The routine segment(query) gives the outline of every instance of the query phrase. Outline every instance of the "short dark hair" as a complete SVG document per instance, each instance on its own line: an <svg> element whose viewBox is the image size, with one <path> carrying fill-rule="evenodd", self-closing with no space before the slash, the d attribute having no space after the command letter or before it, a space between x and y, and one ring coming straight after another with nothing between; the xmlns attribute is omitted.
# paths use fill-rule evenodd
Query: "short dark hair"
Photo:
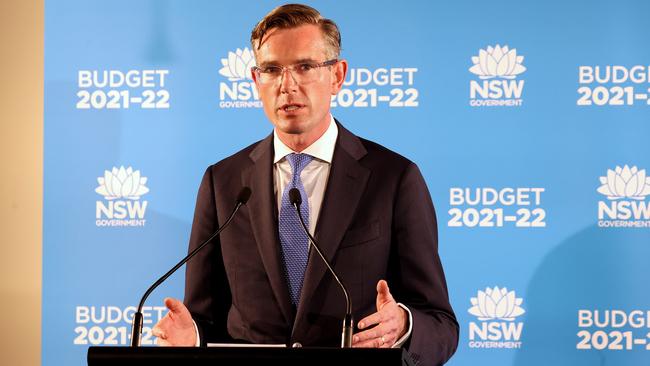
<svg viewBox="0 0 650 366"><path fill-rule="evenodd" d="M265 34L270 30L275 28L282 29L294 28L306 24L311 24L319 26L323 34L328 49L326 50L328 58L339 58L341 47L341 37L338 27L335 22L322 16L317 10L309 6L300 4L287 4L278 7L269 12L253 29L251 35L251 43L253 50L257 50L261 46L261 42Z"/></svg>

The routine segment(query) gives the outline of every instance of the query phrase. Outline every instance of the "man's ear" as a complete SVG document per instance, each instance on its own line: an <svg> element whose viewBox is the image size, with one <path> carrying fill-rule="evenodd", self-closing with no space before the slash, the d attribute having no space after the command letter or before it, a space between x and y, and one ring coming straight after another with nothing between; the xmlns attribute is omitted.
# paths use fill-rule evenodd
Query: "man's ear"
<svg viewBox="0 0 650 366"><path fill-rule="evenodd" d="M253 79L255 86L259 94L259 82L258 82L256 73L253 70L253 68L250 69L252 79Z"/></svg>
<svg viewBox="0 0 650 366"><path fill-rule="evenodd" d="M341 89L345 80L347 73L348 65L346 60L343 59L338 61L335 65L332 66L333 70L332 70L334 77L332 80L331 89L331 94L336 95Z"/></svg>

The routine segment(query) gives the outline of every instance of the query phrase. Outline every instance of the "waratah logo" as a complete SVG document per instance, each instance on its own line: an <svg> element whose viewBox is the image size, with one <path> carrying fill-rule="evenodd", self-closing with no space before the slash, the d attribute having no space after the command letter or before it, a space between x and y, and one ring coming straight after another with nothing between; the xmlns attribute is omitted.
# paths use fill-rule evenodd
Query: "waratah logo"
<svg viewBox="0 0 650 366"><path fill-rule="evenodd" d="M103 177L97 177L99 185L94 191L108 200L112 200L121 198L125 198L133 200L138 200L143 195L150 191L145 185L147 181L147 177L142 177L139 170L133 170L131 166L125 169L122 165L121 168L113 167L111 171L105 170Z"/></svg>
<svg viewBox="0 0 650 366"><path fill-rule="evenodd" d="M526 69L522 64L524 57L517 55L516 49L509 49L507 45L501 46L497 44L496 47L488 46L486 50L480 49L478 56L473 56L472 61L474 65L468 70L479 76L480 79L489 79L498 77L508 79L514 79L519 74L523 73Z"/></svg>
<svg viewBox="0 0 650 366"><path fill-rule="evenodd" d="M221 62L223 66L219 71L221 75L226 77L231 81L243 80L247 78L252 79L250 72L251 67L255 66L255 61L253 52L246 47L243 50L238 48L235 52L229 52L227 58L222 58Z"/></svg>
<svg viewBox="0 0 650 366"><path fill-rule="evenodd" d="M494 288L488 288L484 291L478 290L478 297L472 297L470 300L473 306L468 310L470 314L477 316L479 320L483 321L495 319L510 321L514 320L514 318L524 314L525 310L520 307L523 301L523 298L517 298L514 291L508 291L505 287L501 289L495 286Z"/></svg>
<svg viewBox="0 0 650 366"><path fill-rule="evenodd" d="M647 177L645 169L640 170L634 165L631 169L627 164L622 169L619 165L614 170L608 169L607 176L600 177L601 186L596 190L600 193L606 196L610 200L616 200L626 198L638 200L643 200L646 196L650 194L650 177Z"/></svg>

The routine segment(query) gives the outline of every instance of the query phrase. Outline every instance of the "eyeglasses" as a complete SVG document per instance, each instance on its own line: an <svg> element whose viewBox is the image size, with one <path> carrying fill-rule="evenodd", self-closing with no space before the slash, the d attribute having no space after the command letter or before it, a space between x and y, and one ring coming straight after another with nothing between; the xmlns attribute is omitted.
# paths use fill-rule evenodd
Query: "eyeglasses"
<svg viewBox="0 0 650 366"><path fill-rule="evenodd" d="M285 70L289 71L296 82L300 84L307 84L316 81L319 77L318 68L333 65L338 62L337 58L320 63L310 62L304 62L287 66L280 66L274 65L259 67L256 66L252 67L252 71L256 74L257 80L262 84L271 84L278 81L284 73Z"/></svg>

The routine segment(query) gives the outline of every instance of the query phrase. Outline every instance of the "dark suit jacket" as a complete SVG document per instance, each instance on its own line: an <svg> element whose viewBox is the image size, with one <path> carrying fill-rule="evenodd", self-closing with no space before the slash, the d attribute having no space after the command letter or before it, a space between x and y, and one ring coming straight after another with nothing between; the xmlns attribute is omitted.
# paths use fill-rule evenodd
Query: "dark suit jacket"
<svg viewBox="0 0 650 366"><path fill-rule="evenodd" d="M200 185L190 241L190 250L196 247L224 221L234 207L237 195L243 186L251 187L252 196L218 240L208 246L187 264L185 302L198 325L202 343L239 340L256 343L300 343L305 346L339 346L345 302L341 291L315 252L311 250L302 290L301 301L297 308L292 305L284 275L278 230L276 200L273 189L273 135L266 138L208 168ZM405 346L416 361L423 365L443 364L456 350L458 338L458 324L449 302L445 278L437 250L437 228L436 217L427 187L416 165L405 158L375 143L356 137L340 125L328 182L314 236L350 293L355 322L376 311L376 283L386 278L394 298L408 307L413 315L412 334Z"/></svg>

